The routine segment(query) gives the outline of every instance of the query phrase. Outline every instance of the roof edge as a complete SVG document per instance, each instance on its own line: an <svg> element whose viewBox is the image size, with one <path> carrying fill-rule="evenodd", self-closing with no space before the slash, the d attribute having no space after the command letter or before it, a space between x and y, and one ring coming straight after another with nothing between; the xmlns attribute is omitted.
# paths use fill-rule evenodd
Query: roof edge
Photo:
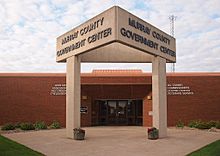
<svg viewBox="0 0 220 156"><path fill-rule="evenodd" d="M149 72L144 72L138 73L140 72L133 72L135 73L130 72L126 73L127 72L122 73L118 72L111 72L109 73L81 73L81 77L140 77L149 76L153 75ZM0 73L0 77L65 77L66 75L66 73ZM167 76L220 76L220 72L176 72L174 73L167 73Z"/></svg>

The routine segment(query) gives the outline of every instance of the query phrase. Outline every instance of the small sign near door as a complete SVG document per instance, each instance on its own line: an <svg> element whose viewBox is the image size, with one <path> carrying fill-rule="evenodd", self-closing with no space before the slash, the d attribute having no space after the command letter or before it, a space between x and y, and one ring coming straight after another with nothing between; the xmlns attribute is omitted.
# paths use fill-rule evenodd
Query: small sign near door
<svg viewBox="0 0 220 156"><path fill-rule="evenodd" d="M80 112L84 114L87 114L88 112L88 107L86 106L81 106L80 108Z"/></svg>

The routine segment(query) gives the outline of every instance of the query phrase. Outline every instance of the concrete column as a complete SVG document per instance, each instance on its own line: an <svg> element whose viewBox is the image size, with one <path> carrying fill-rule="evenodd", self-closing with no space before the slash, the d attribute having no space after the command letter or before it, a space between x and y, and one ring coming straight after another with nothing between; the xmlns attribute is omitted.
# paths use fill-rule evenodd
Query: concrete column
<svg viewBox="0 0 220 156"><path fill-rule="evenodd" d="M73 138L73 129L75 128L79 128L80 126L80 103L81 91L80 76L80 58L77 56L73 56L69 58L67 58L66 75L66 136L69 138Z"/></svg>
<svg viewBox="0 0 220 156"><path fill-rule="evenodd" d="M167 136L167 101L166 82L166 59L162 58L158 56L155 56L152 61L152 99L153 105L152 103L153 113L153 126L159 129L159 138L162 138Z"/></svg>

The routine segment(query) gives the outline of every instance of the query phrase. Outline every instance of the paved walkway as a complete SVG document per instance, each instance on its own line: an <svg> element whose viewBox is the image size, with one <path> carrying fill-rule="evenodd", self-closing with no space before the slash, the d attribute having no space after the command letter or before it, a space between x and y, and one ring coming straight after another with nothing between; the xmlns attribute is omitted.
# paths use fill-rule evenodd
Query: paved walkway
<svg viewBox="0 0 220 156"><path fill-rule="evenodd" d="M148 140L146 136L146 128L142 127L90 127L84 128L86 131L86 140L82 141L77 141L65 138L65 129L55 130L46 130L29 132L25 132L9 134L4 134L4 136L16 141L29 147L35 150L50 156L135 156L182 156L187 154L195 150L216 140L220 139L220 133L197 130L184 130L172 128L173 129L168 129L168 137L163 139L155 140Z"/></svg>

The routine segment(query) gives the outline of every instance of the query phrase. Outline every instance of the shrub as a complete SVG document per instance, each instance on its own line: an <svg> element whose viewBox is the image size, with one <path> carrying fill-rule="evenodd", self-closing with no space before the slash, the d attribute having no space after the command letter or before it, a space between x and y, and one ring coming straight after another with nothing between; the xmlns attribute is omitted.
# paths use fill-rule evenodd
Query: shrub
<svg viewBox="0 0 220 156"><path fill-rule="evenodd" d="M211 127L209 123L210 122L201 122L197 124L196 128L201 129L210 129Z"/></svg>
<svg viewBox="0 0 220 156"><path fill-rule="evenodd" d="M197 128L198 124L199 124L203 121L199 120L193 120L189 122L188 126L192 128Z"/></svg>
<svg viewBox="0 0 220 156"><path fill-rule="evenodd" d="M21 129L24 130L34 130L35 128L33 124L31 123L21 123L20 126Z"/></svg>
<svg viewBox="0 0 220 156"><path fill-rule="evenodd" d="M41 121L37 121L34 125L35 129L39 130L40 129L47 129L47 124L46 126L45 122Z"/></svg>
<svg viewBox="0 0 220 156"><path fill-rule="evenodd" d="M15 128L15 126L13 124L9 123L6 124L1 127L1 130L14 130Z"/></svg>
<svg viewBox="0 0 220 156"><path fill-rule="evenodd" d="M215 126L217 122L218 121L214 121L212 120L208 122L209 126L211 127L215 127Z"/></svg>
<svg viewBox="0 0 220 156"><path fill-rule="evenodd" d="M193 120L189 122L188 126L192 128L205 129L209 129L213 127L219 128L220 130L220 121L214 121L212 120L208 122L206 122L199 120Z"/></svg>
<svg viewBox="0 0 220 156"><path fill-rule="evenodd" d="M50 124L50 128L55 129L59 129L61 127L59 122L57 121L53 121L51 125Z"/></svg>
<svg viewBox="0 0 220 156"><path fill-rule="evenodd" d="M220 129L220 121L216 122L215 128L216 127L218 129Z"/></svg>
<svg viewBox="0 0 220 156"><path fill-rule="evenodd" d="M20 128L20 123L19 122L14 125L16 129L17 128Z"/></svg>
<svg viewBox="0 0 220 156"><path fill-rule="evenodd" d="M180 120L178 120L177 124L176 122L176 127L181 128L185 127L184 126L184 123Z"/></svg>

